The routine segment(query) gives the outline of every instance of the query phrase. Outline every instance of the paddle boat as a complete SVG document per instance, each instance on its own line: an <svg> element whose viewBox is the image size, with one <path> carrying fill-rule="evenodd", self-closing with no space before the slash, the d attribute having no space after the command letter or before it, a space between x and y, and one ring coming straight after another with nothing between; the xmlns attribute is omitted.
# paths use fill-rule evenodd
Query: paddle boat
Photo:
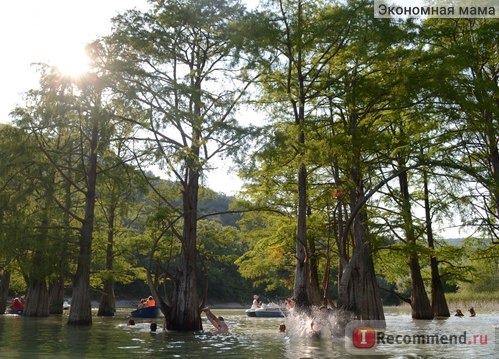
<svg viewBox="0 0 499 359"><path fill-rule="evenodd" d="M19 309L16 310L16 309L9 308L7 311L7 314L16 315L21 315L23 314L23 310Z"/></svg>
<svg viewBox="0 0 499 359"><path fill-rule="evenodd" d="M160 311L158 307L156 306L148 306L150 307L145 307L137 309L131 312L131 317L138 318L156 318L160 316Z"/></svg>
<svg viewBox="0 0 499 359"><path fill-rule="evenodd" d="M285 310L284 310L278 305L274 303L271 303L267 304L262 304L261 307L257 308L251 308L246 310L246 313L248 317L270 318L285 317Z"/></svg>

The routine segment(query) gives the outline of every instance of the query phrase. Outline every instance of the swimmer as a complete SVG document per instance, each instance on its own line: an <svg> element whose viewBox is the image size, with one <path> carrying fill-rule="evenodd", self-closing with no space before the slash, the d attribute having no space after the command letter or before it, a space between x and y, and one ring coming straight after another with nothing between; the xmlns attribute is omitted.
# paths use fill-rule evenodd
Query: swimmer
<svg viewBox="0 0 499 359"><path fill-rule="evenodd" d="M206 315L208 319L211 323L217 330L217 332L228 332L228 327L222 316L216 317L207 306L206 308L205 308L201 310L206 313Z"/></svg>

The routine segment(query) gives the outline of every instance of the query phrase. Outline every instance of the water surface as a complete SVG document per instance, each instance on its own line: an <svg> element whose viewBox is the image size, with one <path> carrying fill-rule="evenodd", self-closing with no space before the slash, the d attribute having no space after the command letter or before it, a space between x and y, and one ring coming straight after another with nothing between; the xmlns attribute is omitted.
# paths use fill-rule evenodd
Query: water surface
<svg viewBox="0 0 499 359"><path fill-rule="evenodd" d="M375 356L381 358L499 358L496 348L499 313L483 313L474 318L466 317L462 318L452 317L444 320L414 321L410 315L394 311L386 313L387 331L404 335L419 333L468 333L468 339L472 339L471 334L481 333L487 336L487 344L471 343L455 345L421 345L395 344L378 345L378 351L367 352L364 356L354 355L345 346L345 338L315 337L306 334L309 324L306 318L248 318L242 310L214 310L215 315L223 315L230 328L230 333L218 334L211 331L212 327L203 315L203 331L191 333L164 332L161 328L161 319L155 321L159 324L157 333L151 333L149 327L151 320L136 320L136 326L127 326L128 310L120 310L114 318L93 317L93 326L84 328L67 326L67 315L44 318L28 318L6 315L0 316L0 358L145 358L149 357L174 358L201 358L205 359L246 358L366 358ZM284 322L288 329L287 333L278 333L279 324Z"/></svg>

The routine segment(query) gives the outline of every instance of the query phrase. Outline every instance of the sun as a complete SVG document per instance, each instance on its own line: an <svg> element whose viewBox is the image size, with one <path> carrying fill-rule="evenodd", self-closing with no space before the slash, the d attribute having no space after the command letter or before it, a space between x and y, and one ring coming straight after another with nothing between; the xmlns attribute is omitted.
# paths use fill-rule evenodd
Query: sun
<svg viewBox="0 0 499 359"><path fill-rule="evenodd" d="M90 59L85 51L84 46L67 46L56 49L51 55L51 60L50 64L57 68L62 75L76 78L88 72L90 64Z"/></svg>

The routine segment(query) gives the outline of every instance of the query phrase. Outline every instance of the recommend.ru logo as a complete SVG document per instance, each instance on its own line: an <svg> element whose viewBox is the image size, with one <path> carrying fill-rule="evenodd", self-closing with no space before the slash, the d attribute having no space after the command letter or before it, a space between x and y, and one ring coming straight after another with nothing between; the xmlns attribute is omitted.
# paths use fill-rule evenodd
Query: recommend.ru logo
<svg viewBox="0 0 499 359"><path fill-rule="evenodd" d="M415 327L403 328L391 328L383 321L356 321L349 322L345 330L345 346L348 352L359 355L381 355L394 354L401 351L416 353L439 353L452 352L466 348L469 353L495 352L495 329L491 326L475 326L447 329L437 326L432 326L432 321L420 321L417 326L415 321L407 324Z"/></svg>

